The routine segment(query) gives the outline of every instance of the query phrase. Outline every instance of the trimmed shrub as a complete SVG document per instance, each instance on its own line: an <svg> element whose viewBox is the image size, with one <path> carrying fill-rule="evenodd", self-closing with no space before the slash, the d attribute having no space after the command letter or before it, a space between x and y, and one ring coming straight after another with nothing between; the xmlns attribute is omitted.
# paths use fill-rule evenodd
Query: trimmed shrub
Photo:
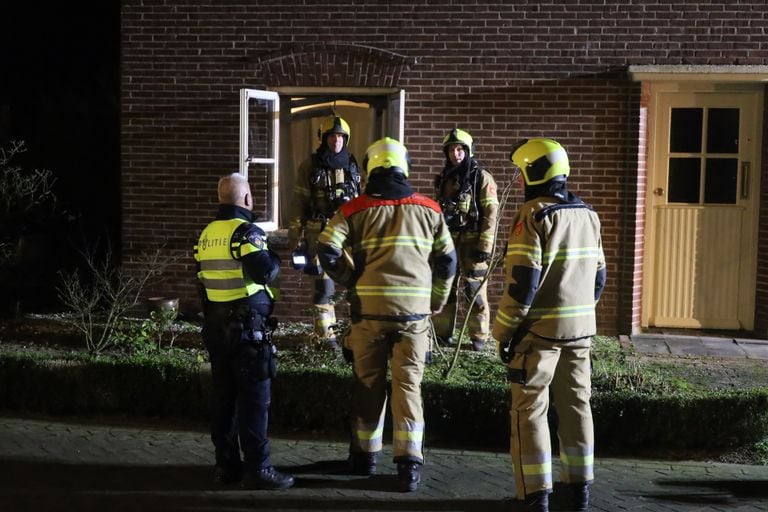
<svg viewBox="0 0 768 512"><path fill-rule="evenodd" d="M171 359L139 361L99 358L88 361L75 357L65 359L26 352L0 352L0 408L60 414L116 413L145 416L164 416L197 420L207 418L210 393L210 367L205 363ZM653 394L627 391L595 392L592 400L598 453L641 453L646 450L718 450L748 445L768 437L768 387L746 391ZM427 380L422 385L428 443L438 442L477 448L504 450L509 446L509 388L505 382L470 381L462 383ZM353 390L350 365L320 365L310 368L290 362L282 365L273 384L271 425L295 430L345 432ZM391 428L389 413L386 427Z"/></svg>

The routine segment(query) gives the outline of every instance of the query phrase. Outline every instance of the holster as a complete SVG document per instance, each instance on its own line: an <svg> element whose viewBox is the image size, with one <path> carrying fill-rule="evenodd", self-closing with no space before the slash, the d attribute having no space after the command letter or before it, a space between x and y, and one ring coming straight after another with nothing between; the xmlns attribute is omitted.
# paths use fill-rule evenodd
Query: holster
<svg viewBox="0 0 768 512"><path fill-rule="evenodd" d="M256 360L255 375L260 380L277 377L277 350L272 342L269 327L276 322L269 323L266 318L253 309L246 305L239 305L231 314L227 326L226 341L230 348L235 349L241 344L248 344L250 350L256 351Z"/></svg>

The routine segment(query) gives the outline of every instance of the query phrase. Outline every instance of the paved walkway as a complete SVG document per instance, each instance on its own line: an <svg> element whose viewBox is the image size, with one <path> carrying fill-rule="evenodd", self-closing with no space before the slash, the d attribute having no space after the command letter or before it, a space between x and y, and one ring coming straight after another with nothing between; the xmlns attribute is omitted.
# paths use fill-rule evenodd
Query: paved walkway
<svg viewBox="0 0 768 512"><path fill-rule="evenodd" d="M673 355L678 356L703 356L726 357L756 359L768 359L768 340L752 339L734 337L733 338L697 335L664 334L666 333L650 334L643 333L630 336L620 336L620 342L624 345L631 345L640 353Z"/></svg>
<svg viewBox="0 0 768 512"><path fill-rule="evenodd" d="M395 468L385 456L379 476L363 477L340 474L337 470L346 453L346 443L324 440L299 440L288 437L272 437L274 464L297 475L297 486L285 491L248 491L216 486L210 481L212 448L203 426L108 418L97 421L83 418L25 418L0 415L0 511L76 511L80 512L175 511L225 511L270 510L278 512L299 511L470 511L497 512L516 509L507 499L513 494L512 471L507 453L476 452L428 448L422 484L416 493L400 493L395 490ZM701 462L598 458L591 511L768 511L768 467ZM556 496L552 510L564 510Z"/></svg>

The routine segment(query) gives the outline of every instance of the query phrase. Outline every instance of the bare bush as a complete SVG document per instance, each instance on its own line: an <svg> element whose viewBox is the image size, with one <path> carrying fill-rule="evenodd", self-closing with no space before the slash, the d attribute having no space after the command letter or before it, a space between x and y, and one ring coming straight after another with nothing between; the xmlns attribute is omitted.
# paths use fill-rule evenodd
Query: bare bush
<svg viewBox="0 0 768 512"><path fill-rule="evenodd" d="M112 251L109 247L102 258L97 257L95 249L83 253L86 265L84 274L77 270L60 273L61 283L57 288L59 299L70 312L67 321L83 334L88 352L99 354L108 346L127 312L139 304L144 289L150 281L160 276L172 261L161 249L142 253L139 258L138 272L129 273L115 263Z"/></svg>
<svg viewBox="0 0 768 512"><path fill-rule="evenodd" d="M53 190L55 179L51 171L47 170L26 170L20 166L13 164L14 159L20 154L27 150L23 141L14 141L6 148L0 148L0 227L4 232L10 229L18 230L20 226L43 220L55 211L57 204L57 200Z"/></svg>

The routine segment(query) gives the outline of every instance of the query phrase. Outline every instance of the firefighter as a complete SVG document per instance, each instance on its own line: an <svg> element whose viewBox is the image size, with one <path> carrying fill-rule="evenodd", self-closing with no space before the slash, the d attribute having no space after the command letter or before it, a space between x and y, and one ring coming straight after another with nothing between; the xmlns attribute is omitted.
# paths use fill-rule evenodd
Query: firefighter
<svg viewBox="0 0 768 512"><path fill-rule="evenodd" d="M276 280L280 267L280 259L268 247L264 231L254 224L255 216L251 210L253 203L250 188L246 178L236 172L220 179L218 185L219 208L217 216L202 232L195 247L194 254L198 267L198 277L202 287L204 321L202 338L209 353L212 375L211 418L211 436L215 450L215 481L224 484L240 483L244 488L265 489L283 489L293 486L294 478L278 471L271 465L267 431L272 379L276 372L276 350L271 341L273 298L268 284Z"/></svg>
<svg viewBox="0 0 768 512"><path fill-rule="evenodd" d="M294 254L306 259L307 265L298 264L293 266L314 278L313 307L313 335L321 344L333 349L339 348L333 326L336 322L333 300L335 289L333 280L325 273L317 258L316 251L317 238L339 206L358 196L365 185L354 156L348 150L350 131L348 123L342 117L332 116L322 122L318 131L320 145L314 153L300 165L294 190L293 214L289 229L289 242L295 249Z"/></svg>
<svg viewBox="0 0 768 512"><path fill-rule="evenodd" d="M352 437L349 460L353 474L375 475L377 459L382 449L384 422L387 400L387 365L391 367L391 406L393 421L393 451L400 489L405 492L416 490L421 478L420 469L424 462L422 449L425 426L420 388L430 344L429 316L439 312L446 302L456 267L456 254L452 240L437 203L428 197L414 192L408 181L410 163L406 147L393 138L382 138L367 148L364 166L369 178L364 194L341 207L320 236L317 252L326 271L349 290L351 328L344 342L345 352L353 364L354 388ZM351 261L343 256L346 249L351 250Z"/></svg>
<svg viewBox="0 0 768 512"><path fill-rule="evenodd" d="M447 306L433 321L438 343L451 346L456 325L457 297L462 277L464 282L462 297L467 303L477 294L469 313L468 330L473 350L482 351L489 334L490 313L487 297L487 281L483 281L489 269L489 260L493 252L499 204L497 196L497 186L491 174L474 159L474 143L470 133L457 128L450 131L443 139L443 152L445 156L445 167L435 180L435 195L443 211L458 253L459 271L455 279Z"/></svg>
<svg viewBox="0 0 768 512"><path fill-rule="evenodd" d="M606 270L598 216L592 208L566 188L570 167L566 151L557 141L546 138L535 138L522 142L513 148L509 158L523 173L525 201L513 221L506 250L504 292L494 320L492 333L497 342L501 358L507 365L511 391L511 454L514 468L516 495L529 511L548 511L549 494L552 490L551 449L547 412L551 393L559 419L558 430L561 469L560 478L571 491L572 510L587 510L589 495L588 486L593 480L594 441L591 408L590 348L592 336L596 334L595 306L605 285Z"/></svg>

